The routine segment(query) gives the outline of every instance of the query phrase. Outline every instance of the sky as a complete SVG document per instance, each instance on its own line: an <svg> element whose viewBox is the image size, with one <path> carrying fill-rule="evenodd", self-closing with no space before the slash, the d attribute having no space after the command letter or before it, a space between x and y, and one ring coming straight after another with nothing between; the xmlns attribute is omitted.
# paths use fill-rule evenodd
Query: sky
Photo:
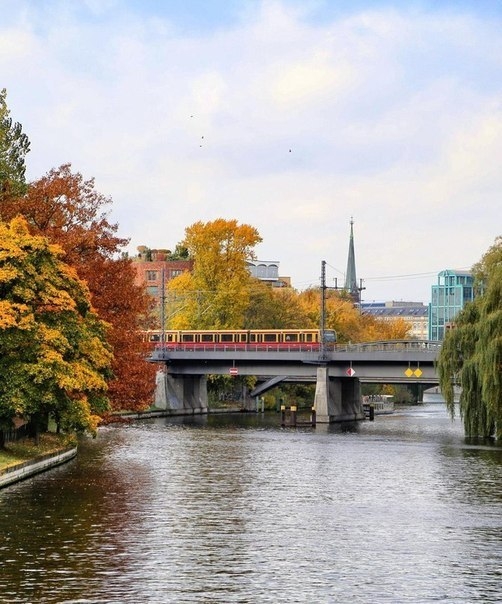
<svg viewBox="0 0 502 604"><path fill-rule="evenodd" d="M362 301L410 300L428 303L439 272L446 269L469 270L502 234L502 1L295 0L0 0L0 88L5 88L12 119L20 123L31 142L26 178L33 181L66 162L86 179L95 178L95 188L109 199L109 220L119 225L118 234L130 240L127 250L134 256L139 245L173 250L191 224L224 218L255 226L263 241L254 249L259 260L279 262L281 276L288 276L297 290L320 285L322 262L326 263L326 286L343 285L347 264L351 219L353 223L357 278L362 280Z"/></svg>

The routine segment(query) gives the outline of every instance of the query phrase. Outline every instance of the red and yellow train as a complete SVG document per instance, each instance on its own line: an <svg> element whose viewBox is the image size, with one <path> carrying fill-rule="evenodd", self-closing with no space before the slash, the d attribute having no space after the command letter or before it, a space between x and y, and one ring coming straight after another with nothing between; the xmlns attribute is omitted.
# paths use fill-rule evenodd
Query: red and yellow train
<svg viewBox="0 0 502 604"><path fill-rule="evenodd" d="M269 348L290 350L296 348L303 348L307 345L310 350L318 350L321 346L321 329L271 329L249 330L226 330L176 330L152 331L146 332L148 340L156 346L181 350L185 348L190 349L204 348L209 346L213 348L224 348L230 346L243 349L258 346L265 346ZM336 331L324 329L324 342L326 346L332 346L336 341Z"/></svg>

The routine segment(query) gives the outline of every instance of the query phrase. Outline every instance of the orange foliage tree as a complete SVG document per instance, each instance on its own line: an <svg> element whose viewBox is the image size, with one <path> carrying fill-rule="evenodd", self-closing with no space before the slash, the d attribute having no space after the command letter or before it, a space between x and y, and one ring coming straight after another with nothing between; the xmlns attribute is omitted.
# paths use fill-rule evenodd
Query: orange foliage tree
<svg viewBox="0 0 502 604"><path fill-rule="evenodd" d="M326 301L326 328L336 330L339 342L359 342L398 339L405 339L411 326L401 318L390 321L386 321L370 315L361 314L359 310L348 296L343 293L328 290L325 297ZM318 326L320 321L321 292L320 288L309 288L299 294L299 301L309 319L309 326Z"/></svg>
<svg viewBox="0 0 502 604"><path fill-rule="evenodd" d="M87 282L91 295L92 303L99 316L111 325L108 337L114 356L112 368L114 377L109 384L109 395L112 410L143 410L152 403L155 384L155 366L146 361L148 350L140 334L142 323L149 314L150 300L145 290L134 284L134 271L131 261L121 253L128 240L117 236L118 225L110 223L104 208L112 202L94 189L94 179L84 180L80 173L72 173L70 164L65 164L30 184L26 195L10 202L5 200L2 206L2 218L7 219L19 214L25 217L33 234L44 234L49 240L60 245L66 253L65 261L76 268L79 277Z"/></svg>

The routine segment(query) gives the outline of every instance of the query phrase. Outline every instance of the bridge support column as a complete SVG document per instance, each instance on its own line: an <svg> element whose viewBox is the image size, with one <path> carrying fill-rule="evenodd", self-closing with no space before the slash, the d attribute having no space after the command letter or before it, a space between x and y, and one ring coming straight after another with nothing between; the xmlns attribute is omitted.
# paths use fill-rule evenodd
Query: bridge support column
<svg viewBox="0 0 502 604"><path fill-rule="evenodd" d="M319 423L330 423L361 420L364 419L364 414L361 400L360 381L356 378L329 378L328 367L322 366L317 369L316 391L315 394L314 406L316 414L316 421Z"/></svg>
<svg viewBox="0 0 502 604"><path fill-rule="evenodd" d="M173 375L166 372L160 372L157 376L157 384L155 398L156 406L180 414L202 414L207 413L208 407L207 382L207 377L203 375Z"/></svg>
<svg viewBox="0 0 502 604"><path fill-rule="evenodd" d="M156 408L161 409L167 409L167 398L166 377L165 368L157 369L156 376L156 386L154 396L154 404Z"/></svg>

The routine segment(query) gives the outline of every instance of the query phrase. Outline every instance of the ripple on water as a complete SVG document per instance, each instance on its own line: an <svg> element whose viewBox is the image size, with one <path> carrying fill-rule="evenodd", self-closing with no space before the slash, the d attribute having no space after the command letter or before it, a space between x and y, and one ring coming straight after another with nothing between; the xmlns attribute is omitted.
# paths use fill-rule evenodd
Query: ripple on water
<svg viewBox="0 0 502 604"><path fill-rule="evenodd" d="M196 418L193 423L157 421L101 430L97 440L83 442L77 461L4 490L0 497L1 557L0 591L6 602L256 603L273 602L497 602L500 594L502 558L501 535L502 449L471 446L462 438L460 426L442 413L423 410L366 422L350 432L324 426L314 430L280 430L276 415L259 423L259 418Z"/></svg>

